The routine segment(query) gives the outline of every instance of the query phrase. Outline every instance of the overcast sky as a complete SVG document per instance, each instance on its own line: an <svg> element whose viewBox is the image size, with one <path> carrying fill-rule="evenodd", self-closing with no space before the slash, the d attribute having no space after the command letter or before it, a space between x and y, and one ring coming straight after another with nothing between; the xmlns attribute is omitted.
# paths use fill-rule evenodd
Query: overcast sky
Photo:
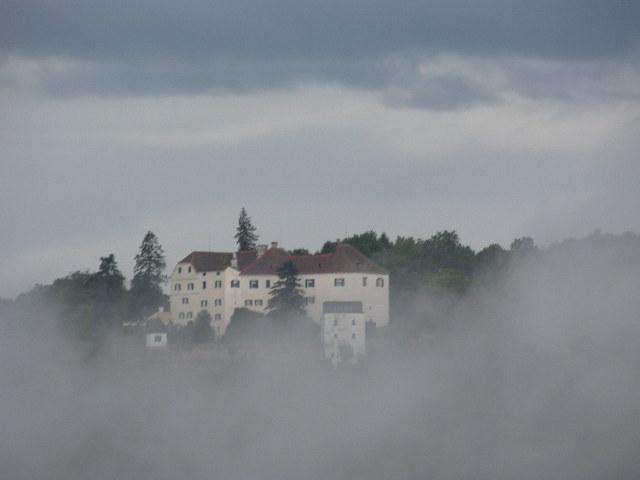
<svg viewBox="0 0 640 480"><path fill-rule="evenodd" d="M171 265L193 249L231 250L239 208L246 206L263 241L281 241L285 247L320 248L324 240L372 229L395 235L429 236L439 229L454 229L476 249L497 241L506 247L515 236L530 235L540 244L595 231L640 231L640 2L618 0L464 1L314 0L132 1L128 2L3 0L0 11L0 296L10 296L78 269L96 269L100 256L113 251L129 279L136 249L148 228L157 233Z"/></svg>

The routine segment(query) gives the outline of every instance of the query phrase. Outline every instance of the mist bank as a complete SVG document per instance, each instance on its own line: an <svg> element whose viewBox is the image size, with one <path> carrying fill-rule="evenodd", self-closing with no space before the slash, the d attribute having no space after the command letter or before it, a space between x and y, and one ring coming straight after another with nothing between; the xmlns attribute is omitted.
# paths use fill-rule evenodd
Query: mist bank
<svg viewBox="0 0 640 480"><path fill-rule="evenodd" d="M368 342L368 355L361 362L334 370L318 353L318 342L305 335L276 338L246 347L247 354L235 359L223 344L156 355L138 348L132 337L114 333L94 352L59 330L42 309L39 318L15 320L13 310L4 310L0 334L0 464L5 478L106 478L353 479L423 478L533 479L636 478L640 473L637 458L640 435L636 421L640 414L640 294L640 259L636 236L597 237L562 243L512 262L491 284L474 285L455 300L419 291L411 304L412 322L419 316L438 325L399 336L391 329ZM409 320L393 317L398 326Z"/></svg>

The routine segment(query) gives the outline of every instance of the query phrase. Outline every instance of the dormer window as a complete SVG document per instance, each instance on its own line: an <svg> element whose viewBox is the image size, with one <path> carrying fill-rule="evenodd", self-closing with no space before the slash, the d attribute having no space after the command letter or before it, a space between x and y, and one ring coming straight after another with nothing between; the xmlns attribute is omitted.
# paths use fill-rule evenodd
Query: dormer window
<svg viewBox="0 0 640 480"><path fill-rule="evenodd" d="M182 273L182 267L178 267L178 273Z"/></svg>

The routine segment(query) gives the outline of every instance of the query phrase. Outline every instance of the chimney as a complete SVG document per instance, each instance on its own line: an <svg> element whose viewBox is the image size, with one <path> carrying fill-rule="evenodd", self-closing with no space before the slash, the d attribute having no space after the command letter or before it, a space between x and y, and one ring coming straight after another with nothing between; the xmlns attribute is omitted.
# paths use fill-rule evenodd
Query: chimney
<svg viewBox="0 0 640 480"><path fill-rule="evenodd" d="M274 249L278 248L278 242L271 242L271 248Z"/></svg>
<svg viewBox="0 0 640 480"><path fill-rule="evenodd" d="M256 248L257 258L260 258L267 250L267 245L265 244L259 244L261 245L257 245Z"/></svg>

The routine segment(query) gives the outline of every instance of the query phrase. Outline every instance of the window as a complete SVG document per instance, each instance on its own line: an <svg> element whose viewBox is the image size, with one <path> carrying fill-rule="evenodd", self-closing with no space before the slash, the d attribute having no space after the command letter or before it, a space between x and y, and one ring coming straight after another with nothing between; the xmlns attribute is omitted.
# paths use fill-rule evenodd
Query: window
<svg viewBox="0 0 640 480"><path fill-rule="evenodd" d="M222 281L220 280L216 280L214 284L214 288L222 288Z"/></svg>
<svg viewBox="0 0 640 480"><path fill-rule="evenodd" d="M265 287L267 288L271 288L271 280L267 279L265 282Z"/></svg>
<svg viewBox="0 0 640 480"><path fill-rule="evenodd" d="M377 278L376 281L376 287L380 287L380 288L384 287L384 279L382 278Z"/></svg>
<svg viewBox="0 0 640 480"><path fill-rule="evenodd" d="M232 280L230 286L231 284L231 288L239 288L240 286L240 281L238 280Z"/></svg>
<svg viewBox="0 0 640 480"><path fill-rule="evenodd" d="M189 302L189 298L187 297L183 297L182 300L182 304L188 304Z"/></svg>
<svg viewBox="0 0 640 480"><path fill-rule="evenodd" d="M174 291L181 291L181 284L178 283L174 285Z"/></svg>
<svg viewBox="0 0 640 480"><path fill-rule="evenodd" d="M186 314L186 318L189 319L193 318L193 313L191 312L187 312Z"/></svg>
<svg viewBox="0 0 640 480"><path fill-rule="evenodd" d="M257 280L250 280L249 283L249 288L252 289L257 289L259 285L259 281Z"/></svg>
<svg viewBox="0 0 640 480"><path fill-rule="evenodd" d="M202 275L203 277L206 276L206 272L203 272Z"/></svg>
<svg viewBox="0 0 640 480"><path fill-rule="evenodd" d="M207 285L206 281L203 281L202 284L202 289L206 289L206 285Z"/></svg>
<svg viewBox="0 0 640 480"><path fill-rule="evenodd" d="M336 319L338 318L334 319L334 326L338 326L338 319Z"/></svg>
<svg viewBox="0 0 640 480"><path fill-rule="evenodd" d="M352 319L352 326L355 326L356 324L356 320L354 319Z"/></svg>
<svg viewBox="0 0 640 480"><path fill-rule="evenodd" d="M257 306L261 306L263 305L263 301L262 299L258 299L254 301L254 305Z"/></svg>
<svg viewBox="0 0 640 480"><path fill-rule="evenodd" d="M201 300L200 305L202 307L207 307L208 305L208 301L206 300Z"/></svg>
<svg viewBox="0 0 640 480"><path fill-rule="evenodd" d="M354 333L352 333L351 338L354 339L356 338L356 334Z"/></svg>
<svg viewBox="0 0 640 480"><path fill-rule="evenodd" d="M188 283L187 286L187 290L194 290L194 284L192 283Z"/></svg>
<svg viewBox="0 0 640 480"><path fill-rule="evenodd" d="M335 278L334 281L334 286L339 287L344 287L345 282L344 278Z"/></svg>
<svg viewBox="0 0 640 480"><path fill-rule="evenodd" d="M159 335L155 335L154 338L154 343L162 343L162 337Z"/></svg>
<svg viewBox="0 0 640 480"><path fill-rule="evenodd" d="M214 305L217 306L221 306L222 304L222 299L215 299L214 301Z"/></svg>
<svg viewBox="0 0 640 480"><path fill-rule="evenodd" d="M247 306L253 306L253 300L248 300L250 299L246 300L245 299L244 305Z"/></svg>
<svg viewBox="0 0 640 480"><path fill-rule="evenodd" d="M305 288L314 288L315 286L315 279L306 279L305 282Z"/></svg>
<svg viewBox="0 0 640 480"><path fill-rule="evenodd" d="M182 273L182 267L178 267L178 273Z"/></svg>
<svg viewBox="0 0 640 480"><path fill-rule="evenodd" d="M217 322L218 321L222 319L222 315L218 313L216 314L215 314L214 318Z"/></svg>
<svg viewBox="0 0 640 480"><path fill-rule="evenodd" d="M310 297L305 297L305 303L308 304L315 304L315 297L313 296L308 296Z"/></svg>
<svg viewBox="0 0 640 480"><path fill-rule="evenodd" d="M180 312L178 316L179 319L184 319L185 317L185 316L184 312Z"/></svg>
<svg viewBox="0 0 640 480"><path fill-rule="evenodd" d="M188 268L188 272L191 273L192 272L192 268L190 265Z"/></svg>
<svg viewBox="0 0 640 480"><path fill-rule="evenodd" d="M367 277L362 277L362 286L365 287L367 286Z"/></svg>

